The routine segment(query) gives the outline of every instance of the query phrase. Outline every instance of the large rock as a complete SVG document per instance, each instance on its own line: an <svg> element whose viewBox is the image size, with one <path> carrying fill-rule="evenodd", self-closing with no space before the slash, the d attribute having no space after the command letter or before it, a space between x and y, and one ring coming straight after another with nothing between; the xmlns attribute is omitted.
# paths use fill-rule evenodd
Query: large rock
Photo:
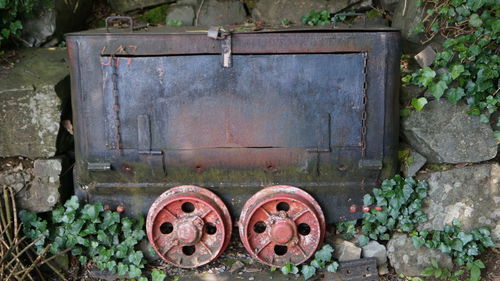
<svg viewBox="0 0 500 281"><path fill-rule="evenodd" d="M86 27L87 20L92 11L92 3L83 3L81 1L54 0L51 8L45 7L41 0L34 8L33 15L23 20L23 28L21 36L26 47L37 47L57 44L63 37L65 33L81 30Z"/></svg>
<svg viewBox="0 0 500 281"><path fill-rule="evenodd" d="M318 11L327 10L331 13L335 13L359 1L347 0L330 1L328 0L296 0L292 1L284 0L258 0L255 5L252 11L252 16L255 21L263 21L269 24L280 24L283 19L285 18L289 20L294 24L301 24L301 19L304 15L313 10Z"/></svg>
<svg viewBox="0 0 500 281"><path fill-rule="evenodd" d="M155 6L163 4L175 2L175 0L110 0L108 2L114 11L121 13L127 12L139 9L143 9L149 7Z"/></svg>
<svg viewBox="0 0 500 281"><path fill-rule="evenodd" d="M419 6L417 3L422 1L416 0L404 0L397 3L396 9L393 15L393 19L392 26L401 30L401 34L402 38L414 43L419 43L424 38L424 34L418 34L414 32L415 28L421 23L426 14L422 6Z"/></svg>
<svg viewBox="0 0 500 281"><path fill-rule="evenodd" d="M399 1L401 0L380 0L380 3L384 9L392 14L393 14L399 2L403 2L406 0Z"/></svg>
<svg viewBox="0 0 500 281"><path fill-rule="evenodd" d="M408 143L431 163L450 163L479 162L491 159L495 157L497 153L497 143L492 130L489 124L481 123L478 116L472 116L467 114L468 106L464 104L454 105L443 99L429 102L421 112L414 111L407 117L403 119L402 125L403 133Z"/></svg>
<svg viewBox="0 0 500 281"><path fill-rule="evenodd" d="M34 178L30 185L26 187L16 194L16 200L20 208L36 212L44 212L52 210L55 205L59 202L60 196L59 189L60 183L59 178L62 168L60 159L51 159L47 160L35 160L33 170Z"/></svg>
<svg viewBox="0 0 500 281"><path fill-rule="evenodd" d="M387 252L390 263L398 274L403 274L407 276L420 276L424 268L431 266L431 260L435 259L440 267L451 269L453 266L452 259L448 256L435 249L430 249L423 247L416 249L413 245L411 238L404 234L396 233L389 241L387 245Z"/></svg>
<svg viewBox="0 0 500 281"><path fill-rule="evenodd" d="M54 48L50 49L27 49L20 52L20 61L10 70L0 69L0 119L0 157L23 156L30 158L46 158L54 156L56 151L56 142L60 121L62 100L69 98L69 92L56 92L56 87L69 73L66 61L67 54L65 49Z"/></svg>
<svg viewBox="0 0 500 281"><path fill-rule="evenodd" d="M483 164L459 168L438 172L434 172L420 176L419 179L427 180L430 187L429 196L424 203L424 207L423 211L428 215L429 219L426 223L420 225L420 229L424 230L431 229L442 230L446 224L452 224L453 219L459 219L462 224L462 229L468 231L483 226L488 226L492 231L492 235L497 247L500 247L500 199L500 166L497 164Z"/></svg>
<svg viewBox="0 0 500 281"><path fill-rule="evenodd" d="M225 25L232 24L244 21L246 18L246 12L243 3L239 1L215 0L206 0L203 5L200 11L198 20L197 21L198 25L204 26L219 25Z"/></svg>
<svg viewBox="0 0 500 281"><path fill-rule="evenodd" d="M193 6L189 5L176 5L172 7L171 7L168 12L166 18L166 22L173 21L177 21L177 20L181 22L183 26L192 26L194 23L195 16L195 12Z"/></svg>

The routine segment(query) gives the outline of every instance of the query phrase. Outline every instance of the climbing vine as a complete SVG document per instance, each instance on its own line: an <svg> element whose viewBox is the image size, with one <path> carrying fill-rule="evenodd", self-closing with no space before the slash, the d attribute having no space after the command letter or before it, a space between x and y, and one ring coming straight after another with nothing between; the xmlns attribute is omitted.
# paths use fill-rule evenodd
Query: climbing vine
<svg viewBox="0 0 500 281"><path fill-rule="evenodd" d="M443 37L442 51L438 52L435 59L430 67L424 67L402 78L403 83L409 83L426 88L436 99L445 98L454 104L463 99L469 106L469 114L479 116L482 122L489 122L491 115L497 111L500 105L499 84L499 68L500 60L498 53L500 22L497 12L500 8L498 1L492 0L424 0L420 2L426 12L426 15L414 32L421 33L425 35L424 44L439 36ZM421 110L428 101L425 97L413 98L411 103L417 110Z"/></svg>

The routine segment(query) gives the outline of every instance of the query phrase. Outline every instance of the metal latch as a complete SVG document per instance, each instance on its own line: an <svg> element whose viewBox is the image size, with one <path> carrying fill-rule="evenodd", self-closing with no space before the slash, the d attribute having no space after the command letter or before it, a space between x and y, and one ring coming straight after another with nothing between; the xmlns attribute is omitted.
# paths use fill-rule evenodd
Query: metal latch
<svg viewBox="0 0 500 281"><path fill-rule="evenodd" d="M228 68L232 66L231 55L232 52L231 33L227 31L220 27L210 27L207 33L207 36L212 39L217 40L221 40L222 56L222 64L224 68Z"/></svg>

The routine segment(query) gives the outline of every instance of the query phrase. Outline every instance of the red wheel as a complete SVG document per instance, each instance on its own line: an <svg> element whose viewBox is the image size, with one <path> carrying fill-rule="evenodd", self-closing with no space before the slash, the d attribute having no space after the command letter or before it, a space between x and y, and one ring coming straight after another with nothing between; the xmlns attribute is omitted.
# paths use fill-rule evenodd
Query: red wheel
<svg viewBox="0 0 500 281"><path fill-rule="evenodd" d="M194 268L208 263L220 256L230 242L232 227L232 221L228 209L220 198L207 189L195 186L186 186L173 187L158 197L152 205L148 213L146 224L146 229L149 241L156 252L162 259L169 263L182 268Z"/></svg>
<svg viewBox="0 0 500 281"><path fill-rule="evenodd" d="M323 213L319 205L312 196L300 189L292 186L279 185L266 188L253 195L245 204L242 210L239 223L239 233L243 244L252 257L267 265L278 267L291 263L297 265L306 261L313 255L323 241L325 230L325 221Z"/></svg>

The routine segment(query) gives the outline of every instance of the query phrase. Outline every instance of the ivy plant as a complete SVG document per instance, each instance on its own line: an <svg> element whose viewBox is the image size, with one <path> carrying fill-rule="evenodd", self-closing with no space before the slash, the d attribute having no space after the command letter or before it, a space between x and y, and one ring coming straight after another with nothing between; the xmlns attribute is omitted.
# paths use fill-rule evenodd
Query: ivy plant
<svg viewBox="0 0 500 281"><path fill-rule="evenodd" d="M145 261L143 254L137 247L139 242L145 237L144 227L144 220L141 216L138 220L120 216L120 213L105 209L101 203L81 205L75 195L63 205L53 210L46 221L33 212L22 210L19 215L23 223L23 232L26 237L33 240L43 237L35 243L38 252L42 251L46 245L50 245L50 253L55 254L65 249L71 249L71 254L78 257L81 264L85 264L89 261L93 263L101 270L107 270L114 274L136 278L141 276ZM153 272L156 277L162 274ZM158 277L155 280L162 280Z"/></svg>
<svg viewBox="0 0 500 281"><path fill-rule="evenodd" d="M497 52L497 47L500 42L498 34L500 30L500 20L496 14L499 8L498 1L492 0L424 0L426 16L414 32L425 34L427 38L424 43L429 41L439 34L446 38L442 45L443 50L437 53L435 59L430 67L424 67L402 78L403 83L409 83L426 88L436 99L445 98L454 104L461 100L465 101L469 106L469 114L479 115L482 122L489 122L490 116L497 111L500 105L499 84L499 72L500 58ZM412 99L411 103L416 110L421 110L428 101L425 97Z"/></svg>
<svg viewBox="0 0 500 281"><path fill-rule="evenodd" d="M491 236L491 232L487 227L483 227L473 230L469 233L463 231L459 220L454 220L452 225L446 225L443 230L437 230L414 232L411 234L413 244L417 249L424 245L428 248L438 249L442 252L452 257L457 265L461 266L467 263L474 262L476 256L480 254L486 247L490 247L494 245Z"/></svg>
<svg viewBox="0 0 500 281"><path fill-rule="evenodd" d="M423 269L422 275L423 275L427 277L433 277L438 278L442 280L458 281L460 276L464 273L464 270L459 270L452 273L446 268L442 268L440 267L435 259L431 259L431 266Z"/></svg>
<svg viewBox="0 0 500 281"><path fill-rule="evenodd" d="M337 223L336 227L338 232L340 233L342 238L346 240L352 240L357 232L356 227L357 220L351 220L353 221L348 221Z"/></svg>
<svg viewBox="0 0 500 281"><path fill-rule="evenodd" d="M384 180L380 188L373 189L373 194L366 194L363 199L365 206L377 205L369 212L364 213L361 230L363 234L358 237L358 243L362 246L366 245L370 240L390 240L393 230L408 232L413 231L418 223L427 222L427 216L422 210L422 200L427 197L428 189L428 184L424 181L417 181L411 177L405 178L397 175L390 179Z"/></svg>
<svg viewBox="0 0 500 281"><path fill-rule="evenodd" d="M332 246L325 244L322 248L315 253L314 257L309 264L304 264L299 267L292 264L286 264L281 268L281 272L286 275L291 274L297 274L300 272L303 276L306 281L316 275L317 270L325 269L329 272L336 272L339 267L339 263L333 260L333 254L334 250ZM277 269L272 266L271 271L275 271Z"/></svg>

